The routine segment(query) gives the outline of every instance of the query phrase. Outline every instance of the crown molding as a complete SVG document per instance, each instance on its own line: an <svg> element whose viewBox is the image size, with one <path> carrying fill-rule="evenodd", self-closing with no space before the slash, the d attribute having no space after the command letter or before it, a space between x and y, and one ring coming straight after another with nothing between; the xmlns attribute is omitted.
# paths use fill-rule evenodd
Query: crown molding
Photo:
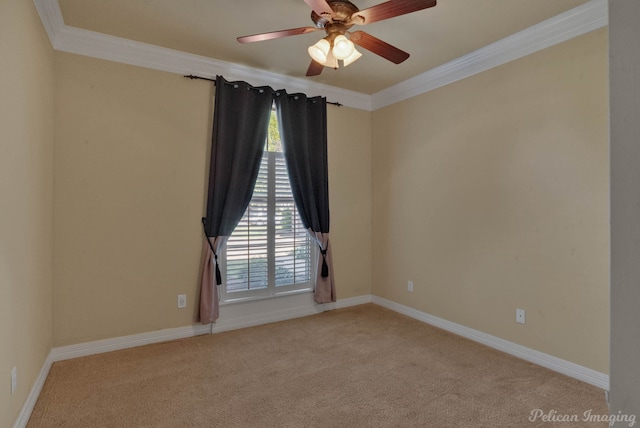
<svg viewBox="0 0 640 428"><path fill-rule="evenodd" d="M222 75L228 80L245 80L256 86L268 85L278 89L283 88L290 92L303 92L310 96L323 95L330 101L358 109L371 110L370 96L360 93L266 71L228 62L113 36L65 25L57 31L54 46L56 50L168 72L185 75L194 74L202 77L213 78L217 75Z"/></svg>
<svg viewBox="0 0 640 428"><path fill-rule="evenodd" d="M245 80L256 86L267 85L277 88L283 88L290 92L303 92L311 96L322 95L331 101L362 110L373 111L427 92L530 54L608 25L608 0L592 0L584 4L424 73L371 95L240 65L228 62L108 35L65 25L57 0L33 0L52 45L56 50L178 74L194 74L204 77L213 78L217 75L222 75L229 80Z"/></svg>
<svg viewBox="0 0 640 428"><path fill-rule="evenodd" d="M35 7L39 15L44 28L47 34L51 44L54 49L57 49L55 41L57 32L64 26L64 20L57 0L34 0Z"/></svg>
<svg viewBox="0 0 640 428"><path fill-rule="evenodd" d="M372 95L372 110L376 110L416 96L455 82L544 49L608 25L608 5L607 0L592 0L584 4L470 53L398 84L390 87Z"/></svg>

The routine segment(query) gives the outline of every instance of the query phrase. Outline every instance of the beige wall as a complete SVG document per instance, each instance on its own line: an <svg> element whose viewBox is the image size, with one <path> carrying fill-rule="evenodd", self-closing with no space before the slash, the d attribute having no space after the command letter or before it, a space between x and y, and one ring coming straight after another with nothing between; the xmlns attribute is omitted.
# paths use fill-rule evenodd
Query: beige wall
<svg viewBox="0 0 640 428"><path fill-rule="evenodd" d="M366 111L328 105L328 137L330 212L331 217L330 232L336 282L336 294L339 299L371 294L372 234L372 188L371 165L372 159L371 136L371 113Z"/></svg>
<svg viewBox="0 0 640 428"><path fill-rule="evenodd" d="M373 214L375 261L373 265L373 293L385 298L601 372L608 373L609 303L607 41L605 28L373 113ZM526 325L515 324L515 308L526 309ZM407 280L414 281L415 292L407 292Z"/></svg>
<svg viewBox="0 0 640 428"><path fill-rule="evenodd" d="M64 53L56 53L55 244L54 323L54 346L58 346L188 325L194 321L202 236L200 220L205 200L204 189L212 107L212 84L204 81L192 81L176 75ZM370 113L346 108L329 106L331 221L332 243L335 255L339 299L370 293L371 165ZM188 311L176 309L177 294L188 294Z"/></svg>
<svg viewBox="0 0 640 428"><path fill-rule="evenodd" d="M14 423L51 347L52 333L52 309L51 296L52 274L52 211L53 141L53 52L32 2L21 0L0 1L0 152L0 426L9 427ZM17 367L18 387L14 395L10 395L10 375L12 367Z"/></svg>
<svg viewBox="0 0 640 428"><path fill-rule="evenodd" d="M207 138L210 110L210 85L203 81L193 82L175 75L75 55L56 52L56 111L54 231L54 346L65 345L191 324L193 317L193 300L197 285L201 238L200 220L204 190ZM190 302L187 310L178 310L175 303L177 294L188 294Z"/></svg>
<svg viewBox="0 0 640 428"><path fill-rule="evenodd" d="M371 293L602 372L608 372L609 267L606 30L601 30L373 113L342 107L328 106L332 242L339 300ZM53 53L31 2L12 0L0 3L1 94L0 103L0 201L0 381L8 386L11 367L18 366L19 388L15 395L0 387L0 427L14 421L51 347L188 325L194 320L201 241L200 218L202 214L213 89L210 83L183 79L176 75L63 53ZM527 325L514 323L515 307L527 309ZM176 294L188 294L188 310L176 309ZM406 281L415 281L415 292L406 292Z"/></svg>

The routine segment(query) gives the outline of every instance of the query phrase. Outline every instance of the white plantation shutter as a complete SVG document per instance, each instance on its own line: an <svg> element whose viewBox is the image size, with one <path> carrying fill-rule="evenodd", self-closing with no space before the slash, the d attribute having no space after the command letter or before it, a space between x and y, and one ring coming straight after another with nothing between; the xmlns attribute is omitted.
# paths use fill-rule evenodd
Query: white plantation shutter
<svg viewBox="0 0 640 428"><path fill-rule="evenodd" d="M284 157L281 152L270 152L275 158L274 190L275 196L275 221L276 227L274 239L275 261L275 287L303 283L309 283L311 279L311 241L301 222L292 194Z"/></svg>
<svg viewBox="0 0 640 428"><path fill-rule="evenodd" d="M227 279L223 282L222 299L226 301L255 297L274 295L295 290L311 288L311 281L313 277L312 264L314 247L300 220L292 195L283 153L265 150L253 195L249 206L240 222L229 239L226 246L224 273Z"/></svg>
<svg viewBox="0 0 640 428"><path fill-rule="evenodd" d="M268 155L265 151L251 201L244 215L227 242L226 259L226 287L228 292L266 288L268 284L268 170Z"/></svg>

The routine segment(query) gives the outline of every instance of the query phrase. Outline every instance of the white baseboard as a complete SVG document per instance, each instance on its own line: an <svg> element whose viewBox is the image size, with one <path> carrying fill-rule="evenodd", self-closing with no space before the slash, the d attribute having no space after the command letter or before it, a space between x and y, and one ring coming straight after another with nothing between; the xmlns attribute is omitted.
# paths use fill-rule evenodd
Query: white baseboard
<svg viewBox="0 0 640 428"><path fill-rule="evenodd" d="M166 329L143 333L125 336L52 348L51 355L53 362L86 356L161 342L211 333L209 325L193 325L183 327Z"/></svg>
<svg viewBox="0 0 640 428"><path fill-rule="evenodd" d="M313 303L311 293L294 299L294 305L284 304L288 299L273 299L265 301L226 306L221 308L221 319L213 325L193 325L83 343L53 348L48 355L15 423L13 428L25 428L51 367L54 362L155 343L162 342L211 333L215 333L286 320L311 315L330 310L354 306L371 302L418 320L533 363L572 377L605 390L609 390L609 376L585 367L570 362L443 319L377 296L365 295L340 300L336 302L320 305Z"/></svg>
<svg viewBox="0 0 640 428"><path fill-rule="evenodd" d="M345 308L347 307L360 305L362 304L371 303L373 296L371 295L364 295L351 298L338 300L337 302L324 304L325 310L329 310Z"/></svg>
<svg viewBox="0 0 640 428"><path fill-rule="evenodd" d="M371 295L360 296L341 300L334 303L319 305L314 303L312 293L293 298L281 298L228 306L221 308L221 318L216 324L194 325L167 329L53 348L49 353L43 364L42 368L12 428L24 428L27 424L49 372L53 363L59 361L113 351L211 333L216 333L311 315L329 310L347 307L371 302Z"/></svg>
<svg viewBox="0 0 640 428"><path fill-rule="evenodd" d="M591 369L514 343L500 338L417 310L377 296L372 296L372 302L394 311L482 344L541 366L590 384L607 391L609 390L609 376Z"/></svg>
<svg viewBox="0 0 640 428"><path fill-rule="evenodd" d="M341 299L336 302L324 304L317 304L313 302L313 293L306 293L282 298L263 300L255 302L248 302L222 306L220 310L220 319L212 325L212 333L216 333L259 325L312 315L330 310L353 306L371 302L371 295L359 296L345 299Z"/></svg>
<svg viewBox="0 0 640 428"><path fill-rule="evenodd" d="M12 428L22 428L26 427L34 407L45 382L53 362L50 351L37 377L17 418Z"/></svg>

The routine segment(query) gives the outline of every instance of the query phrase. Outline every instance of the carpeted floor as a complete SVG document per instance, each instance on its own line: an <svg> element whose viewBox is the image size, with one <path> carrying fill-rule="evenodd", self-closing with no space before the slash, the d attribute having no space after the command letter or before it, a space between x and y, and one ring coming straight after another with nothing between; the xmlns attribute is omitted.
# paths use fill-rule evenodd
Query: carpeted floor
<svg viewBox="0 0 640 428"><path fill-rule="evenodd" d="M373 304L367 304L303 318L212 335L201 336L59 362L53 365L27 427L420 427L608 427L608 422L592 423L585 421L585 412L606 416L608 412L603 391L592 386L443 331ZM532 415L539 408L546 417ZM563 422L559 419L573 419L577 422Z"/></svg>

